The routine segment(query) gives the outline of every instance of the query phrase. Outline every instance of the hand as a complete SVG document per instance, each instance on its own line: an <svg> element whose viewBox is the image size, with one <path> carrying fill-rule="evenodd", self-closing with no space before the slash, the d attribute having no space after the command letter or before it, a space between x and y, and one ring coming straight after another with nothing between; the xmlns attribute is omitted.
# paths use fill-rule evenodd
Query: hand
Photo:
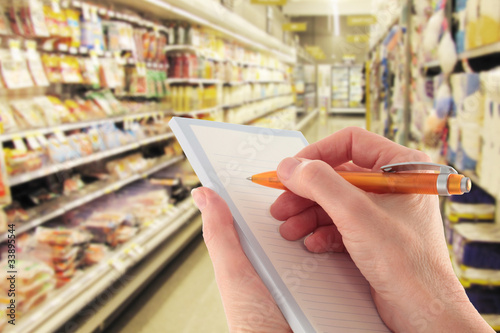
<svg viewBox="0 0 500 333"><path fill-rule="evenodd" d="M451 332L492 331L472 306L453 271L446 246L437 196L421 195L377 194L367 193L353 186L333 170L366 171L379 171L381 166L394 163L413 161L430 162L429 158L423 153L400 146L386 139L358 128L348 128L304 149L294 158L285 159L278 168L278 177L290 191L281 195L271 208L271 214L278 220L285 221L280 228L281 235L288 240L294 241L305 237L305 246L312 252L347 251L371 286L374 300L380 315L389 328L397 332Z"/></svg>
<svg viewBox="0 0 500 333"><path fill-rule="evenodd" d="M218 285L230 332L291 332L290 328L271 295L242 250L237 233L233 225L233 218L227 205L215 192L207 188L199 188L192 191L194 201L202 213L203 223L203 234L214 268L216 281Z"/></svg>

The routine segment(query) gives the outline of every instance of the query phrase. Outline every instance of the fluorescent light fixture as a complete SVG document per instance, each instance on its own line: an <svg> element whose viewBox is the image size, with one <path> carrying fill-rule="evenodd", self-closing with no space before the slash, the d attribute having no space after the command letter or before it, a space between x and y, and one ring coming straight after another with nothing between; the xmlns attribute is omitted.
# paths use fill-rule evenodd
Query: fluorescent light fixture
<svg viewBox="0 0 500 333"><path fill-rule="evenodd" d="M333 13L334 21L334 35L338 37L339 35L340 37L340 18L338 4L338 0L332 0Z"/></svg>

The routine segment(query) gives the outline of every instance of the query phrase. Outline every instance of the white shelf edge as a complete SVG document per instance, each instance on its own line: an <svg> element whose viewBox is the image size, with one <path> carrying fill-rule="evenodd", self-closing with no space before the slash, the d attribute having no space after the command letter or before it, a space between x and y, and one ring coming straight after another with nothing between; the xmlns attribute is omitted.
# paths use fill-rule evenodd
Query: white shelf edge
<svg viewBox="0 0 500 333"><path fill-rule="evenodd" d="M459 54L458 56L460 60L475 58L492 54L496 53L500 53L500 42L498 42L491 44L482 46L477 48L465 51Z"/></svg>
<svg viewBox="0 0 500 333"><path fill-rule="evenodd" d="M119 180L93 192L69 202L48 214L47 214L24 223L16 230L17 234L21 234L30 230L52 219L62 215L67 212L94 200L99 197L109 194L118 190L123 187L160 170L168 167L182 160L184 156L179 156L168 160L161 162L147 170L134 174L124 179ZM0 243L7 241L7 233L0 234Z"/></svg>
<svg viewBox="0 0 500 333"><path fill-rule="evenodd" d="M217 106L215 107L209 108L192 111L188 111L184 112L176 111L175 110L174 115L178 116L187 115L195 116L199 114L206 113L210 113L218 110L222 108L221 106Z"/></svg>
<svg viewBox="0 0 500 333"><path fill-rule="evenodd" d="M70 169L78 166L96 161L111 156L119 154L123 152L139 148L141 146L173 137L173 132L145 139L138 142L92 154L88 156L58 164L45 167L41 169L27 173L21 174L10 178L8 183L10 187L17 185L61 171Z"/></svg>
<svg viewBox="0 0 500 333"><path fill-rule="evenodd" d="M255 99L238 103L232 104L223 105L222 108L225 109L229 109L238 107L243 105L250 104L265 100L282 97L289 96L293 95L293 93L289 92L291 93L278 94L280 95L262 97Z"/></svg>
<svg viewBox="0 0 500 333"><path fill-rule="evenodd" d="M171 78L166 80L166 83L169 84L187 83L190 84L221 84L222 82L221 80L215 79L209 79L189 78Z"/></svg>
<svg viewBox="0 0 500 333"><path fill-rule="evenodd" d="M264 117L269 114L273 113L282 109L284 109L290 107L294 105L293 103L287 103L282 106L277 107L272 109L268 111L263 112L249 119L238 123L239 124L247 124L260 118Z"/></svg>
<svg viewBox="0 0 500 333"><path fill-rule="evenodd" d="M310 123L319 113L319 109L316 109L310 113L302 120L297 124L296 125L295 130L300 131Z"/></svg>
<svg viewBox="0 0 500 333"><path fill-rule="evenodd" d="M112 117L96 120L81 122L65 124L58 125L35 129L31 129L9 133L5 133L0 135L0 142L10 141L18 137L25 137L33 135L43 134L43 135L56 132L57 131L65 132L67 131L100 125L112 122L119 122L124 120L128 118L149 117L154 116L160 114L165 114L171 112L170 110L166 111L152 111L146 112L134 113Z"/></svg>

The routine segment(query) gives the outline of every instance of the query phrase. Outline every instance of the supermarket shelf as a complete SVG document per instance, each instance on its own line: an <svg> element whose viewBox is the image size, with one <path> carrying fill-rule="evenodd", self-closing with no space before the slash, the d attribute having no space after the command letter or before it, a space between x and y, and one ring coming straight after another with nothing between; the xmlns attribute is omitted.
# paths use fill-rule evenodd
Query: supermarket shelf
<svg viewBox="0 0 500 333"><path fill-rule="evenodd" d="M151 253L161 244L175 235L178 231L186 226L190 220L198 211L194 206L190 197L169 211L166 216L159 218L131 240L119 247L99 264L89 268L85 273L75 278L69 284L53 293L50 298L16 323L15 332L51 332L55 331L74 316L92 300L103 292L117 280L124 279L123 283L127 282L132 278L125 273ZM197 234L201 228L197 227L192 229L192 234Z"/></svg>
<svg viewBox="0 0 500 333"><path fill-rule="evenodd" d="M222 108L220 106L216 106L216 107L209 108L192 111L184 112L174 112L174 114L178 116L185 115L189 115L194 116L205 113L210 113L218 110Z"/></svg>
<svg viewBox="0 0 500 333"><path fill-rule="evenodd" d="M367 111L366 110L365 108L333 108L328 112L331 114L344 114L342 113L349 114L363 114Z"/></svg>
<svg viewBox="0 0 500 333"><path fill-rule="evenodd" d="M96 190L92 192L76 198L70 201L47 214L44 214L20 225L16 229L16 234L21 234L35 228L40 225L50 220L62 215L71 210L94 200L104 195L112 193L129 184L146 177L172 165L184 159L183 155L164 161L160 162L147 170L138 173L121 180L109 182L107 181L103 181L103 186L101 186ZM0 234L0 243L7 241L7 233ZM54 207L54 202L50 204Z"/></svg>
<svg viewBox="0 0 500 333"><path fill-rule="evenodd" d="M486 322L496 331L500 331L500 315L496 314L481 314L481 315Z"/></svg>
<svg viewBox="0 0 500 333"><path fill-rule="evenodd" d="M249 84L285 84L290 82L286 80L247 80L245 81L227 81L223 83L226 85L235 86Z"/></svg>
<svg viewBox="0 0 500 333"><path fill-rule="evenodd" d="M55 173L65 170L71 169L78 166L96 161L131 150L139 148L141 146L147 145L151 143L168 139L174 136L173 133L169 133L149 138L120 147L100 152L78 159L68 161L64 163L48 166L38 170L18 175L15 176L9 179L9 186L14 186L20 184Z"/></svg>
<svg viewBox="0 0 500 333"><path fill-rule="evenodd" d="M462 60L467 59L476 58L484 56L491 55L496 53L500 53L500 42L499 42L488 45L487 45L470 50L464 52L459 54L459 59Z"/></svg>
<svg viewBox="0 0 500 333"><path fill-rule="evenodd" d="M292 93L285 93L283 94L282 94L271 96L262 97L251 100L246 101L234 104L230 104L222 106L222 108L227 109L238 107L242 105L249 104L269 99L292 95Z"/></svg>
<svg viewBox="0 0 500 333"><path fill-rule="evenodd" d="M262 113L251 118L240 123L243 124L247 124L260 118L265 117L265 116L280 110L283 109L290 107L294 105L295 104L291 103L273 109L268 111L262 112Z"/></svg>
<svg viewBox="0 0 500 333"><path fill-rule="evenodd" d="M128 114L91 121L80 122L47 127L38 129L33 129L4 134L0 135L0 142L10 141L16 138L20 138L24 137L33 136L41 134L43 135L59 131L64 132L79 129L95 126L101 125L112 122L119 122L123 121L127 119L134 119L148 117L152 117L157 115L161 115L172 112L170 111L155 111L151 112L145 112Z"/></svg>
<svg viewBox="0 0 500 333"><path fill-rule="evenodd" d="M221 80L213 79L208 79L188 78L175 78L173 79L167 79L166 82L168 84L208 84L206 85L215 84L221 84L222 82Z"/></svg>
<svg viewBox="0 0 500 333"><path fill-rule="evenodd" d="M319 109L315 109L315 110L311 112L306 116L296 125L295 130L300 131L306 127L311 121L317 117L319 113Z"/></svg>

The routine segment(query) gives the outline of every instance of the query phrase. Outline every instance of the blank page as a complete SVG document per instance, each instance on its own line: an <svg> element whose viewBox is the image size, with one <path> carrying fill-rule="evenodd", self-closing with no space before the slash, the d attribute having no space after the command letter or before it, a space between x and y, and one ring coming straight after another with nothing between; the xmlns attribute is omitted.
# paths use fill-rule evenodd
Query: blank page
<svg viewBox="0 0 500 333"><path fill-rule="evenodd" d="M302 241L292 242L284 240L277 230L281 223L271 216L269 210L271 205L283 191L268 188L252 183L246 178L258 173L275 170L282 159L294 155L308 144L300 132L264 129L254 127L174 118L171 126L193 167L203 184L213 189L225 199L231 209L243 248L248 257L270 291L287 320L295 332L389 332L379 316L372 300L369 285L347 254L336 254L332 253L316 254L307 251Z"/></svg>

